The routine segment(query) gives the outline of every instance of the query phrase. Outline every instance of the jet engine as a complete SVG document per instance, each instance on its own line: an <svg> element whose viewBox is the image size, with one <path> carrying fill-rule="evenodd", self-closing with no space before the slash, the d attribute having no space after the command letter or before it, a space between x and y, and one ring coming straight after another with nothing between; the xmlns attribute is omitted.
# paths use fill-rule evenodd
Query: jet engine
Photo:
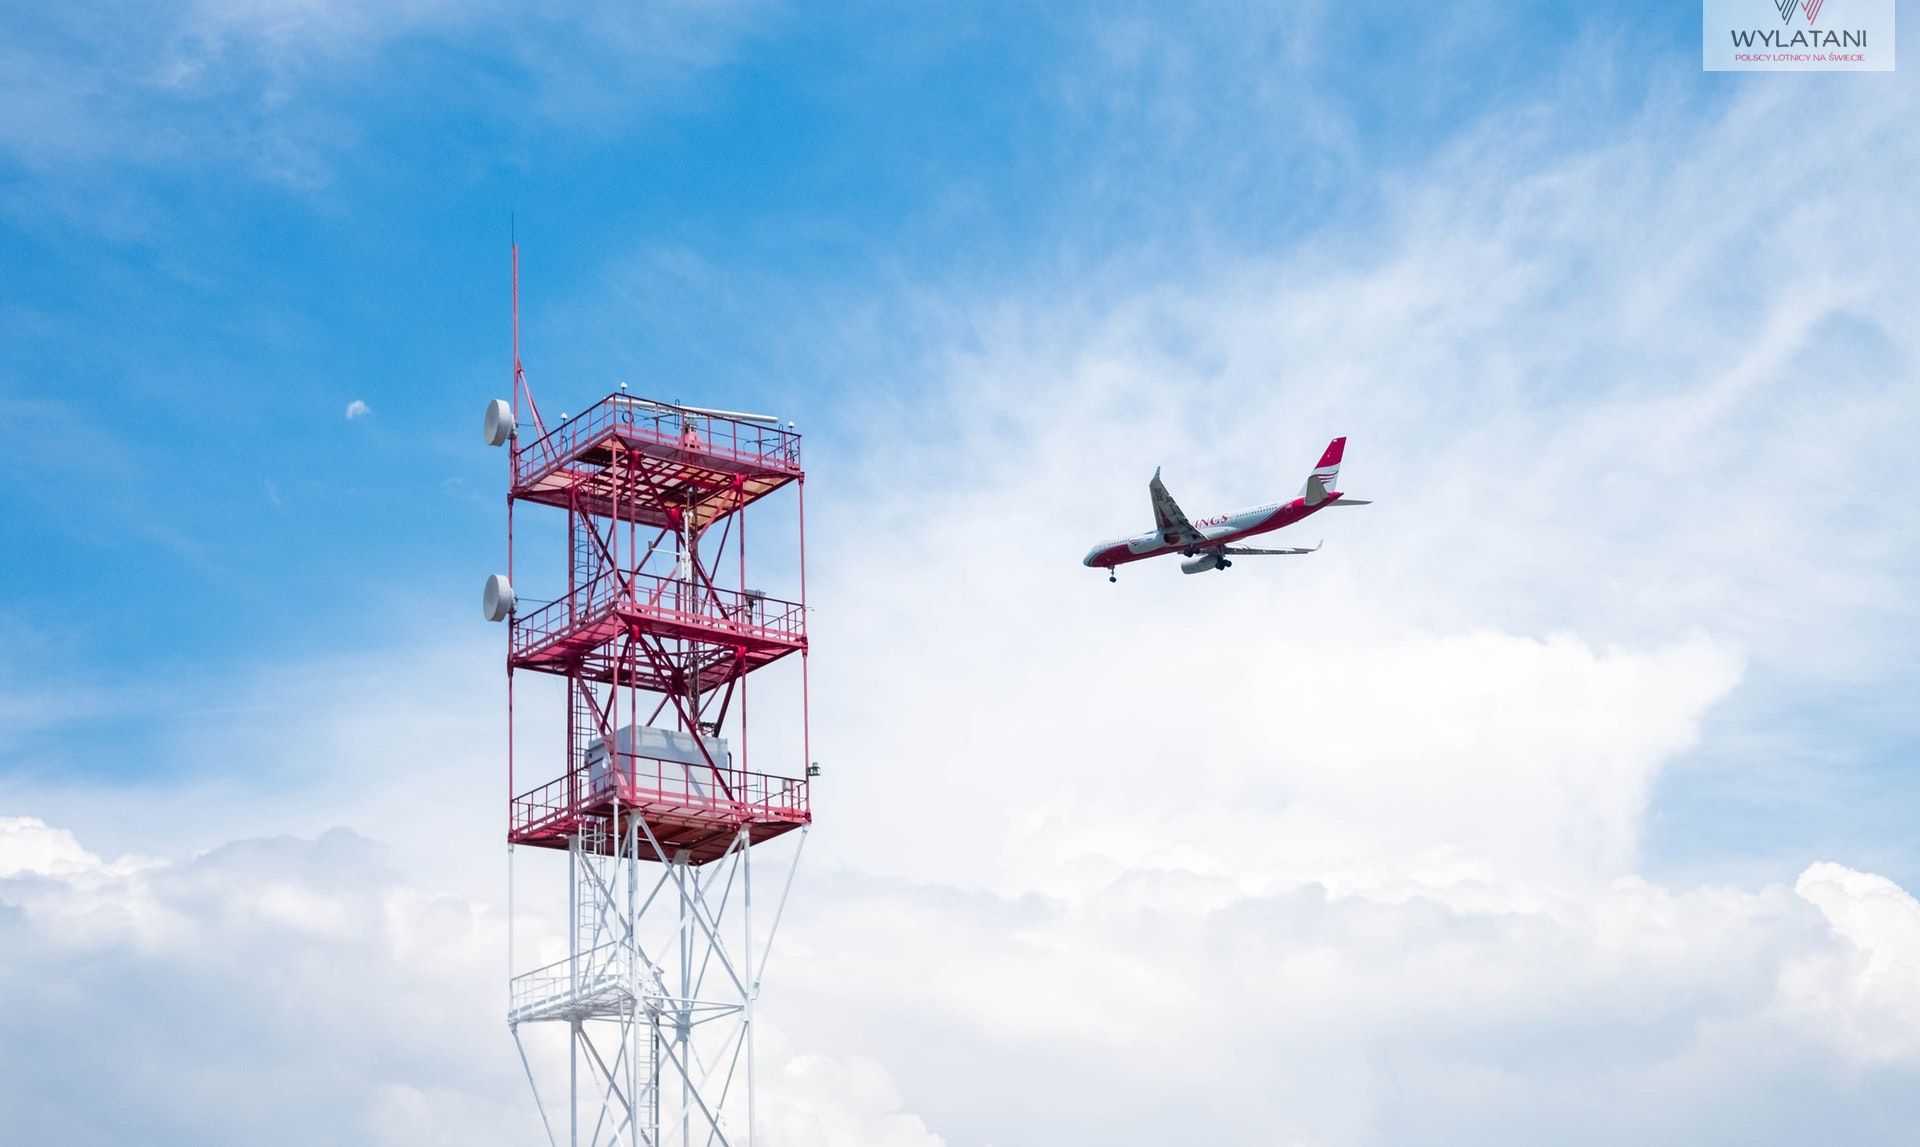
<svg viewBox="0 0 1920 1147"><path fill-rule="evenodd" d="M1180 568L1184 574L1195 574L1217 569L1223 570L1230 567L1232 563L1222 554L1216 552L1202 554L1183 560Z"/></svg>

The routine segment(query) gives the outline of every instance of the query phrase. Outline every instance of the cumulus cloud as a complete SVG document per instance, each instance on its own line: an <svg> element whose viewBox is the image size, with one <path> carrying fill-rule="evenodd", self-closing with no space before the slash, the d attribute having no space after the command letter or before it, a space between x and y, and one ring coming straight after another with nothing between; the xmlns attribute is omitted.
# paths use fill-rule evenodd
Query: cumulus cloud
<svg viewBox="0 0 1920 1147"><path fill-rule="evenodd" d="M1246 893L1229 877L1137 866L1094 893L1072 897L936 895L906 882L848 876L808 904L788 975L834 994L782 1006L790 1025L834 1047L849 1028L887 1048L886 1062L932 1125L955 1142L1045 1143L1068 1136L1147 1143L1183 1134L1213 1142L1434 1143L1800 1142L1824 1138L1893 1143L1881 1130L1920 1110L1909 1089L1920 1073L1914 1051L1834 1045L1833 1034L1881 1022L1884 995L1869 994L1868 954L1840 922L1864 903L1857 891L1816 903L1785 888L1667 890L1633 878L1574 895L1439 870L1334 887L1286 881ZM1915 986L1912 938L1881 941L1899 988ZM1887 1105L1863 1111L1856 1088Z"/></svg>
<svg viewBox="0 0 1920 1147"><path fill-rule="evenodd" d="M1890 882L1834 864L1814 864L1793 888L1667 890L1632 877L1573 894L1441 867L1344 885L1282 881L1249 893L1231 878L1138 864L1088 895L999 897L845 872L814 881L781 964L762 1050L764 1127L783 1142L908 1147L967 1142L1042 1143L1069 1133L1131 1143L1184 1133L1222 1142L1447 1143L1465 1136L1498 1142L1878 1142L1876 1130L1919 1116L1920 907ZM0 1047L10 1128L67 1142L419 1142L508 1143L539 1138L497 1009L501 920L492 910L403 881L370 843L349 833L243 842L182 862L100 862L62 829L16 817L0 826L0 951L12 1038ZM94 1072L101 1045L113 1046L117 1087L78 1105L66 1084Z"/></svg>
<svg viewBox="0 0 1920 1147"><path fill-rule="evenodd" d="M74 1143L314 1144L365 1143L525 1144L543 1137L503 1020L501 980L504 923L497 911L404 881L372 842L342 829L314 839L283 837L238 842L183 861L100 860L62 828L18 816L0 820L0 989L10 1036L0 1044L0 1110L13 1137ZM793 1099L771 1122L798 1143L864 1143L880 1147L938 1147L940 1141L898 1110L899 1095L874 1063L795 1055L774 1028L767 1034L769 1093ZM76 1088L110 1070L113 1086Z"/></svg>
<svg viewBox="0 0 1920 1147"><path fill-rule="evenodd" d="M22 817L0 817L0 878L24 874L53 877L79 877L104 871L125 871L129 866L138 867L137 861L123 861L112 870L104 866L99 858L82 847L69 831L52 827L36 818Z"/></svg>
<svg viewBox="0 0 1920 1147"><path fill-rule="evenodd" d="M1817 906L1837 934L1850 941L1850 948L1837 958L1840 967L1818 967L1813 960L1794 969L1795 987L1789 1007L1813 1029L1838 1042L1852 1056L1879 1063L1910 1063L1920 1055L1920 902L1888 879L1830 863L1817 863L1803 872L1794 886L1800 896ZM1851 983L1850 1006L1839 1009L1806 983L1825 976L1839 976Z"/></svg>
<svg viewBox="0 0 1920 1147"><path fill-rule="evenodd" d="M276 839L235 843L183 862L139 865L100 863L66 833L23 817L0 823L0 850L14 870L0 885L6 1006L12 1035L5 1043L8 1121L15 1134L74 1142L386 1142L398 1092L437 1096L435 1142L458 1142L460 1130L526 1129L528 1112L499 1098L515 1080L510 1055L480 1033L497 1033L485 1001L495 997L499 923L483 910L400 884L368 841L342 830L316 840ZM112 1048L114 1086L83 1099L71 1084L99 1075L101 1048Z"/></svg>
<svg viewBox="0 0 1920 1147"><path fill-rule="evenodd" d="M768 1141L796 1147L839 1147L850 1144L866 1147L944 1147L945 1140L928 1129L920 1117L904 1109L904 1102L890 1074L872 1058L858 1054L844 1060L795 1052L789 1039L776 1028L759 1049L777 1068L760 1076L759 1103L766 1114L763 1133Z"/></svg>
<svg viewBox="0 0 1920 1147"><path fill-rule="evenodd" d="M350 421L367 415L371 413L370 407L363 400L355 399L348 404L345 410L345 418Z"/></svg>

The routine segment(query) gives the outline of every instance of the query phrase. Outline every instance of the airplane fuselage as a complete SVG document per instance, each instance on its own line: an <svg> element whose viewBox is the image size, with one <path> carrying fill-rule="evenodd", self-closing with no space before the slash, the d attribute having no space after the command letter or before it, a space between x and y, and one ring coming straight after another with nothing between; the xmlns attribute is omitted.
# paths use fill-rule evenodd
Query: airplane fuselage
<svg viewBox="0 0 1920 1147"><path fill-rule="evenodd" d="M1230 544L1294 524L1334 503L1341 495L1336 491L1329 491L1325 498L1311 505L1304 497L1221 515L1192 519L1202 538L1169 541L1163 533L1152 531L1102 542L1090 550L1082 562L1085 566L1110 569L1119 565L1173 553L1188 553Z"/></svg>

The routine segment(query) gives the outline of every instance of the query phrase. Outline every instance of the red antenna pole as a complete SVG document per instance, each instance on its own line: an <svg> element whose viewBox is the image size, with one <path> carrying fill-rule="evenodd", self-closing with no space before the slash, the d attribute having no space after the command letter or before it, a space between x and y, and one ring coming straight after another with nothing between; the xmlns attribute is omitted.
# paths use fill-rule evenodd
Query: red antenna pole
<svg viewBox="0 0 1920 1147"><path fill-rule="evenodd" d="M526 381L524 369L520 354L519 289L519 264L517 240L511 243L512 279L512 339L514 384L513 393L513 406L516 423L520 417L520 402L523 391L537 435L544 438L546 431L535 400Z"/></svg>
<svg viewBox="0 0 1920 1147"><path fill-rule="evenodd" d="M523 371L519 347L519 312L518 271L519 267L517 239L510 242L511 258L512 359L513 363L513 404L517 422L519 413L521 391L523 387Z"/></svg>

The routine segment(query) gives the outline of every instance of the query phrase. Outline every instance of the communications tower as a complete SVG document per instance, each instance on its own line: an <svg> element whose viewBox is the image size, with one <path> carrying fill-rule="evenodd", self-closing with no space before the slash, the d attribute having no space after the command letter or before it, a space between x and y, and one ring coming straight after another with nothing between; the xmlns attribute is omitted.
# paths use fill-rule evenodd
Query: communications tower
<svg viewBox="0 0 1920 1147"><path fill-rule="evenodd" d="M486 583L486 616L508 624L509 1023L551 1144L571 1147L746 1145L754 1143L753 1003L810 819L807 723L803 474L798 435L765 417L716 411L613 392L574 417L544 422L526 382L519 355L515 249L514 398L488 405L486 441L508 448L507 572ZM747 519L792 502L791 560L762 570L747 561ZM551 731L536 751L515 763L516 676L533 673L562 699L526 722ZM748 685L763 670L797 653L798 672L777 673L779 727L748 735ZM523 536L543 526L550 553L527 582L554 595L544 602L519 597L515 512L548 520L522 523ZM549 922L534 955L516 950L514 912L528 910ZM543 871L516 871L516 852L530 848L553 856ZM784 573L796 586L792 600L749 586ZM756 846L797 831L794 846L756 864Z"/></svg>

